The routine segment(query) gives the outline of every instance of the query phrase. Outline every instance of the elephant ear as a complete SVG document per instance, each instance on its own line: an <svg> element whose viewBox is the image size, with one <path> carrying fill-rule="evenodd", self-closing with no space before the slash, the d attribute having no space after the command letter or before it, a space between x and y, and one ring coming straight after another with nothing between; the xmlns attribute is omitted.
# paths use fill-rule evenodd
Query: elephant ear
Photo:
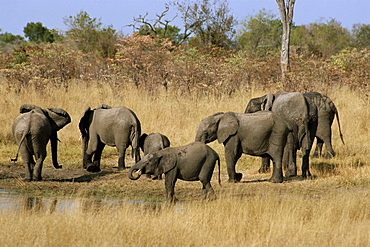
<svg viewBox="0 0 370 247"><path fill-rule="evenodd" d="M53 131L58 131L71 122L71 119L68 113L64 110L60 108L54 107L50 107L52 108L43 109L44 112L47 116L50 122Z"/></svg>
<svg viewBox="0 0 370 247"><path fill-rule="evenodd" d="M41 108L35 105L31 104L25 104L21 105L20 109L20 113L26 113L31 111L35 109L39 110L43 110Z"/></svg>
<svg viewBox="0 0 370 247"><path fill-rule="evenodd" d="M229 113L225 113L221 118L219 122L217 133L217 138L219 143L223 143L231 136L236 134L238 130L239 126L239 122L234 113L228 112Z"/></svg>
<svg viewBox="0 0 370 247"><path fill-rule="evenodd" d="M111 109L112 107L106 104L103 104L98 107L94 109Z"/></svg>
<svg viewBox="0 0 370 247"><path fill-rule="evenodd" d="M145 152L144 149L144 145L145 139L146 139L148 135L145 133L144 133L140 136L139 141L139 147L143 150L141 151Z"/></svg>
<svg viewBox="0 0 370 247"><path fill-rule="evenodd" d="M169 172L171 170L175 168L177 164L177 157L175 153L170 153L172 154L166 154L161 157L159 162L158 169L158 170L160 174Z"/></svg>
<svg viewBox="0 0 370 247"><path fill-rule="evenodd" d="M275 96L271 93L270 93L266 95L264 100L261 106L261 110L270 111L271 111L273 103Z"/></svg>
<svg viewBox="0 0 370 247"><path fill-rule="evenodd" d="M90 110L92 109L88 106L85 110L82 117L81 118L79 124L80 134L81 132L82 137L84 137L88 136L88 130L91 122L91 118L94 112L94 110Z"/></svg>

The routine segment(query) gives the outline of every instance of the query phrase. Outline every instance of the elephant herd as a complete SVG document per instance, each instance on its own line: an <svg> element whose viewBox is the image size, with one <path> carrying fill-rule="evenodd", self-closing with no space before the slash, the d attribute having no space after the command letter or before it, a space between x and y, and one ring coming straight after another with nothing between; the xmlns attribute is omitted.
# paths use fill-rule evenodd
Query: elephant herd
<svg viewBox="0 0 370 247"><path fill-rule="evenodd" d="M283 182L283 173L287 176L297 176L296 159L296 152L300 149L302 153L302 174L304 178L311 175L309 168L309 156L315 136L318 142L313 157L322 155L322 145L326 144L326 159L335 156L331 141L332 134L331 125L336 116L338 124L340 137L344 145L337 109L332 101L325 95L315 92L304 93L280 91L274 94L270 93L261 97L251 99L247 105L244 113L230 112L219 112L211 115L201 120L196 133L195 142L179 147L170 147L170 140L164 135L159 133L141 134L141 125L139 119L133 111L123 106L113 108L107 105L102 105L94 109L86 108L79 122L79 128L82 138L82 160L83 168L90 172L99 172L101 156L105 145L116 147L119 153L118 162L118 170L125 170L125 155L127 147L132 146L132 156L135 160L135 164L130 168L128 175L130 179L135 180L139 178L142 173L154 179L161 179L162 174L165 174L165 184L167 200L174 201L174 188L177 179L188 181L201 181L206 198L214 193L210 183L216 163L218 164L218 179L220 183L220 159L217 153L206 144L216 140L224 145L226 165L229 178L229 182L239 182L242 178L242 174L235 171L236 163L243 153L262 157L262 163L259 172L269 172L271 159L273 163L271 182ZM23 104L20 109L21 115L15 119L12 130L18 145L18 150L21 154L26 167L25 181L42 180L41 174L43 163L46 156L46 146L50 138L52 153L52 161L55 168L63 168L57 162L57 145L58 141L57 132L72 120L66 111L60 108L49 108L43 109L37 106L29 104ZM140 158L140 147L144 153L144 158ZM17 160L18 155L13 161Z"/></svg>

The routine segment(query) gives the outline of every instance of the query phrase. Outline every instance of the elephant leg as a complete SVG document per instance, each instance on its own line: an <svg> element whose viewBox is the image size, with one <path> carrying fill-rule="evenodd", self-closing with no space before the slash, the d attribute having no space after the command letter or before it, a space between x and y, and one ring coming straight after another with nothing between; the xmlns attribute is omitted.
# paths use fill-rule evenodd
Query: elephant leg
<svg viewBox="0 0 370 247"><path fill-rule="evenodd" d="M42 174L41 176L42 171L43 163L46 157L46 150L44 150L39 153L36 152L35 154L36 162L33 172L33 176L34 180L39 181L43 180L42 179Z"/></svg>
<svg viewBox="0 0 370 247"><path fill-rule="evenodd" d="M309 158L310 150L308 149L304 149L302 146L302 177L304 178L308 178L306 177L311 176L311 174L309 170Z"/></svg>
<svg viewBox="0 0 370 247"><path fill-rule="evenodd" d="M259 168L258 173L266 173L270 172L270 158L268 157L262 157L261 167Z"/></svg>
<svg viewBox="0 0 370 247"><path fill-rule="evenodd" d="M102 152L105 146L105 144L100 141L94 139L97 139L95 138L90 141L88 148L86 152L87 166L87 171L92 172L99 172L101 171L100 166L100 164Z"/></svg>
<svg viewBox="0 0 370 247"><path fill-rule="evenodd" d="M20 149L20 153L22 154L22 158L25 165L25 181L29 182L33 180L33 172L35 164L32 153L31 153L23 146L21 146Z"/></svg>
<svg viewBox="0 0 370 247"><path fill-rule="evenodd" d="M123 149L119 149L118 167L119 172L120 171L125 169L126 168L125 165L125 160L126 148L121 148Z"/></svg>
<svg viewBox="0 0 370 247"><path fill-rule="evenodd" d="M322 154L322 150L324 142L323 140L317 137L316 138L316 142L317 140L315 150L313 156L313 157L317 158L321 156Z"/></svg>
<svg viewBox="0 0 370 247"><path fill-rule="evenodd" d="M294 143L293 136L291 135L287 135L289 136L287 137L292 139L288 139L288 143L286 145L284 149L283 159L283 163L284 165L287 164L287 166L285 169L285 176L288 177L292 177L297 176L296 156L297 148L295 144Z"/></svg>
<svg viewBox="0 0 370 247"><path fill-rule="evenodd" d="M203 190L202 188L204 199L214 199L214 191L210 183L210 181L201 180L201 181L203 185Z"/></svg>
<svg viewBox="0 0 370 247"><path fill-rule="evenodd" d="M241 156L242 155L242 151L240 145L236 144L234 140L229 140L225 145L224 143L225 151L225 157L227 166L227 170L229 178L228 182L239 182L242 178L242 173L236 173L236 171L235 167L238 160Z"/></svg>
<svg viewBox="0 0 370 247"><path fill-rule="evenodd" d="M326 159L330 159L334 157L336 154L332 147L331 136L331 127L328 132L329 132L329 135L327 137L323 138L323 142L325 143L326 148L326 152L325 157Z"/></svg>
<svg viewBox="0 0 370 247"><path fill-rule="evenodd" d="M173 203L177 200L176 199L174 196L174 189L177 179L176 175L177 173L177 169L175 168L166 174L165 179L165 185L167 202L172 203Z"/></svg>
<svg viewBox="0 0 370 247"><path fill-rule="evenodd" d="M273 161L273 170L271 178L270 177L269 181L275 183L279 183L283 182L283 177L282 166L281 157L279 160L279 158L275 161Z"/></svg>

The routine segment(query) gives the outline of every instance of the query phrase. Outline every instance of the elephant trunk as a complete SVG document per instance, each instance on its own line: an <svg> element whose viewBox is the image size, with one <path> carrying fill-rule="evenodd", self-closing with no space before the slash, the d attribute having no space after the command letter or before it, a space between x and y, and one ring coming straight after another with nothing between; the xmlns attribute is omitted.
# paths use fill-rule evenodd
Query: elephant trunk
<svg viewBox="0 0 370 247"><path fill-rule="evenodd" d="M140 178L141 174L146 173L142 171L144 170L143 169L145 165L144 164L140 164L140 162L136 164L131 167L128 172L128 177L132 180L136 180Z"/></svg>

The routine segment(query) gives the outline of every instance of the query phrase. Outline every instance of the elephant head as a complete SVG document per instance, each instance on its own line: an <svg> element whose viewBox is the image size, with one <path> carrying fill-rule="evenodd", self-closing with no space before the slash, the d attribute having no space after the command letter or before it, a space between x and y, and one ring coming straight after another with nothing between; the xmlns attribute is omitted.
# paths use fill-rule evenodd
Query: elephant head
<svg viewBox="0 0 370 247"><path fill-rule="evenodd" d="M160 151L151 153L145 156L137 163L130 168L128 172L128 176L131 180L135 180L139 179L141 174L148 174L156 176L166 173L175 168L177 164L177 158L175 153L164 154ZM136 176L133 174L136 173Z"/></svg>
<svg viewBox="0 0 370 247"><path fill-rule="evenodd" d="M248 103L246 109L244 113L252 113L263 110L270 111L271 111L273 103L275 99L275 98L274 94L270 93L269 94L256 98L251 99Z"/></svg>
<svg viewBox="0 0 370 247"><path fill-rule="evenodd" d="M239 121L231 111L227 113L217 113L210 116L202 120L199 125L196 137L196 141L207 143L214 141L217 139L219 143L223 143L231 136L236 134L238 130L239 126Z"/></svg>
<svg viewBox="0 0 370 247"><path fill-rule="evenodd" d="M217 131L220 119L224 114L223 112L219 112L201 120L201 121L198 127L195 140L196 141L204 143L209 143L215 141L217 138Z"/></svg>
<svg viewBox="0 0 370 247"><path fill-rule="evenodd" d="M52 131L52 132L56 132L63 128L63 127L71 122L71 119L68 113L64 110L60 108L54 107L43 109L35 105L31 104L23 104L20 108L20 113L24 113L32 111L32 110L42 112L48 119L51 125Z"/></svg>

